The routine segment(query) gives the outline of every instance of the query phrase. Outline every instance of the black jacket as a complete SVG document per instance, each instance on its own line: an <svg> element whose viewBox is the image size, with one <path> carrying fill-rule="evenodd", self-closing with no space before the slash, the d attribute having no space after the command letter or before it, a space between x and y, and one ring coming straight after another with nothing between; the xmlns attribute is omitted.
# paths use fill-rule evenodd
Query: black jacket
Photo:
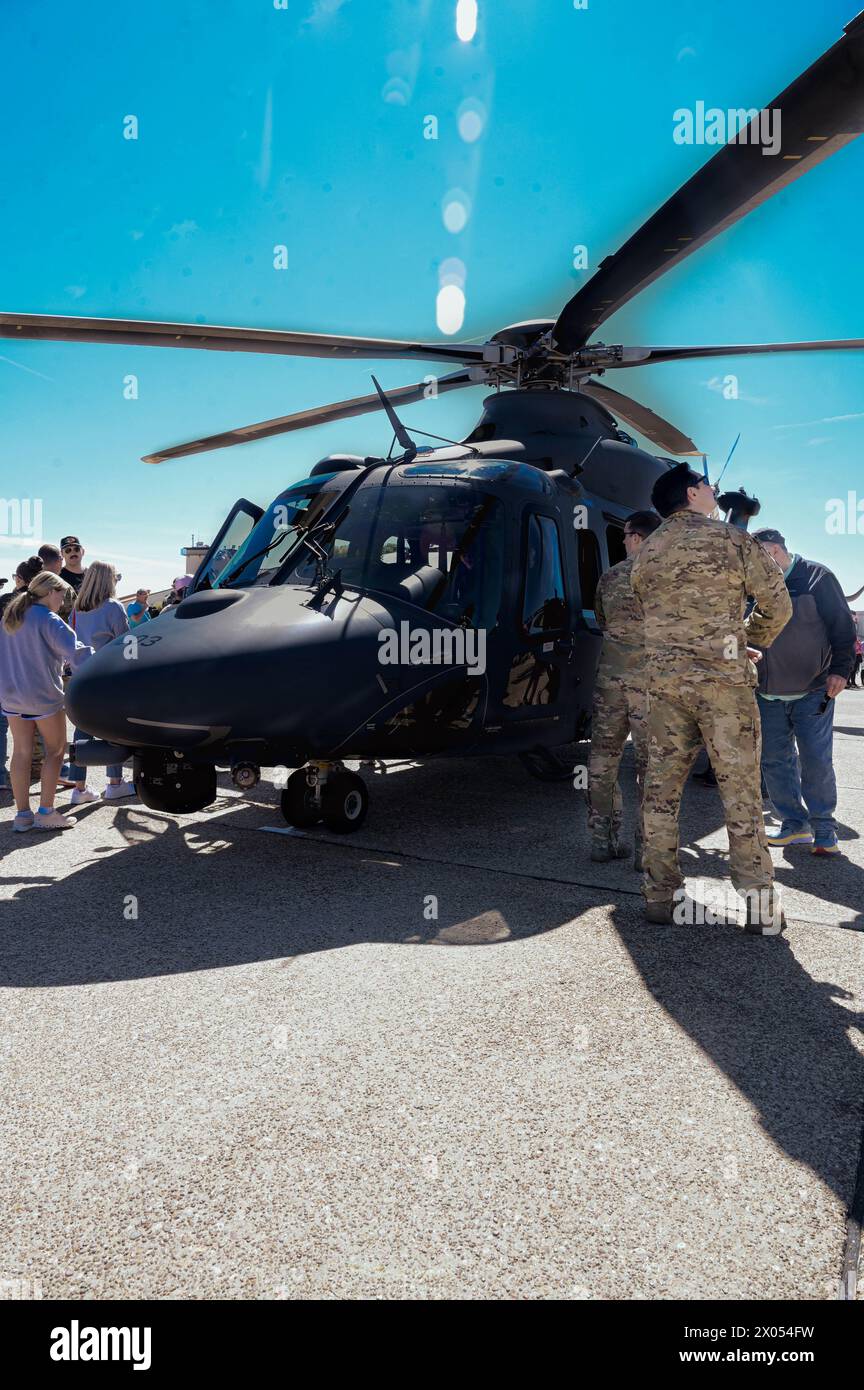
<svg viewBox="0 0 864 1390"><path fill-rule="evenodd" d="M852 614L836 578L830 570L815 562L798 557L786 579L787 588L793 603L793 616L757 665L760 692L773 695L794 694L823 688L829 675L837 675L846 680L853 666L856 633Z"/></svg>

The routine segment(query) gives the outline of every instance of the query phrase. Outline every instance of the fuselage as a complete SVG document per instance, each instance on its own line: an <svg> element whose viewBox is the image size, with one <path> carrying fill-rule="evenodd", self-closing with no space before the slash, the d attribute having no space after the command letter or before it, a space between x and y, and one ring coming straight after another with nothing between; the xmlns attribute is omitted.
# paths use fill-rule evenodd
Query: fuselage
<svg viewBox="0 0 864 1390"><path fill-rule="evenodd" d="M300 766L309 759L516 752L570 742L587 724L600 639L593 622L593 590L601 571L623 556L622 521L629 511L646 504L653 480L665 465L580 416L586 440L569 440L571 466L588 454L578 480L560 466L554 435L541 442L547 453L530 461L533 439L507 440L488 418L508 395L487 401L485 437L397 462L319 473L286 489L266 511L241 503L196 577L196 592L134 635L118 638L81 667L67 692L70 718L92 737L138 752L181 752L188 762Z"/></svg>

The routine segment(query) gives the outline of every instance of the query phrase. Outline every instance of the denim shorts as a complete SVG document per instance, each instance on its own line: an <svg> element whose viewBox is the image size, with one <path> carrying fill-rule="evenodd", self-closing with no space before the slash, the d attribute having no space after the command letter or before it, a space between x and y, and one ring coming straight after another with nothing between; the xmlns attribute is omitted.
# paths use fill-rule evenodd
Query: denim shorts
<svg viewBox="0 0 864 1390"><path fill-rule="evenodd" d="M3 708L1 712L5 718L13 717L21 719L27 722L33 722L51 717L62 710L63 706L58 707L60 708L51 711L38 714L30 714L20 713Z"/></svg>

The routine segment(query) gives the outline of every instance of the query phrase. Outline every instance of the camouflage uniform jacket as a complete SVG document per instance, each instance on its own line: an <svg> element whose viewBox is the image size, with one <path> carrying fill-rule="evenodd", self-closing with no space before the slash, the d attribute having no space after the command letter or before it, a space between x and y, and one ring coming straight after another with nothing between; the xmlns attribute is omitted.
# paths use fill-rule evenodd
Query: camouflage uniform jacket
<svg viewBox="0 0 864 1390"><path fill-rule="evenodd" d="M597 586L594 607L597 625L603 632L604 639L601 659L604 670L610 674L632 673L642 668L644 661L643 610L631 583L632 558L628 558L604 572Z"/></svg>
<svg viewBox="0 0 864 1390"><path fill-rule="evenodd" d="M781 570L753 537L739 528L688 509L673 513L642 545L631 570L632 585L643 607L647 667L651 678L712 679L731 685L756 685L756 670L746 653L747 645L768 647L792 615L792 607ZM755 603L746 621L743 614L749 597Z"/></svg>
<svg viewBox="0 0 864 1390"><path fill-rule="evenodd" d="M75 590L71 585L67 584L64 596L59 612L59 616L68 624L70 624L71 616L77 595Z"/></svg>

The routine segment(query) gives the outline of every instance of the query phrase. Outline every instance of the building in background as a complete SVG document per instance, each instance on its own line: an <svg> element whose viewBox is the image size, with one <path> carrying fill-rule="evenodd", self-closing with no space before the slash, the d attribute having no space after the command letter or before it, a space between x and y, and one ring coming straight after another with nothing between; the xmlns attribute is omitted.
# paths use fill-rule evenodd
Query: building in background
<svg viewBox="0 0 864 1390"><path fill-rule="evenodd" d="M201 561L209 548L209 545L200 541L195 541L193 532L193 539L191 545L182 548L180 554L186 558L186 573L190 575L194 575L198 568Z"/></svg>
<svg viewBox="0 0 864 1390"><path fill-rule="evenodd" d="M209 548L208 544L194 538L194 532L192 542L189 546L182 547L180 553L185 559L185 573L190 576L194 575ZM160 590L151 590L150 599L150 608L161 608L171 591L170 587ZM119 597L124 606L133 601L135 597L134 593Z"/></svg>

